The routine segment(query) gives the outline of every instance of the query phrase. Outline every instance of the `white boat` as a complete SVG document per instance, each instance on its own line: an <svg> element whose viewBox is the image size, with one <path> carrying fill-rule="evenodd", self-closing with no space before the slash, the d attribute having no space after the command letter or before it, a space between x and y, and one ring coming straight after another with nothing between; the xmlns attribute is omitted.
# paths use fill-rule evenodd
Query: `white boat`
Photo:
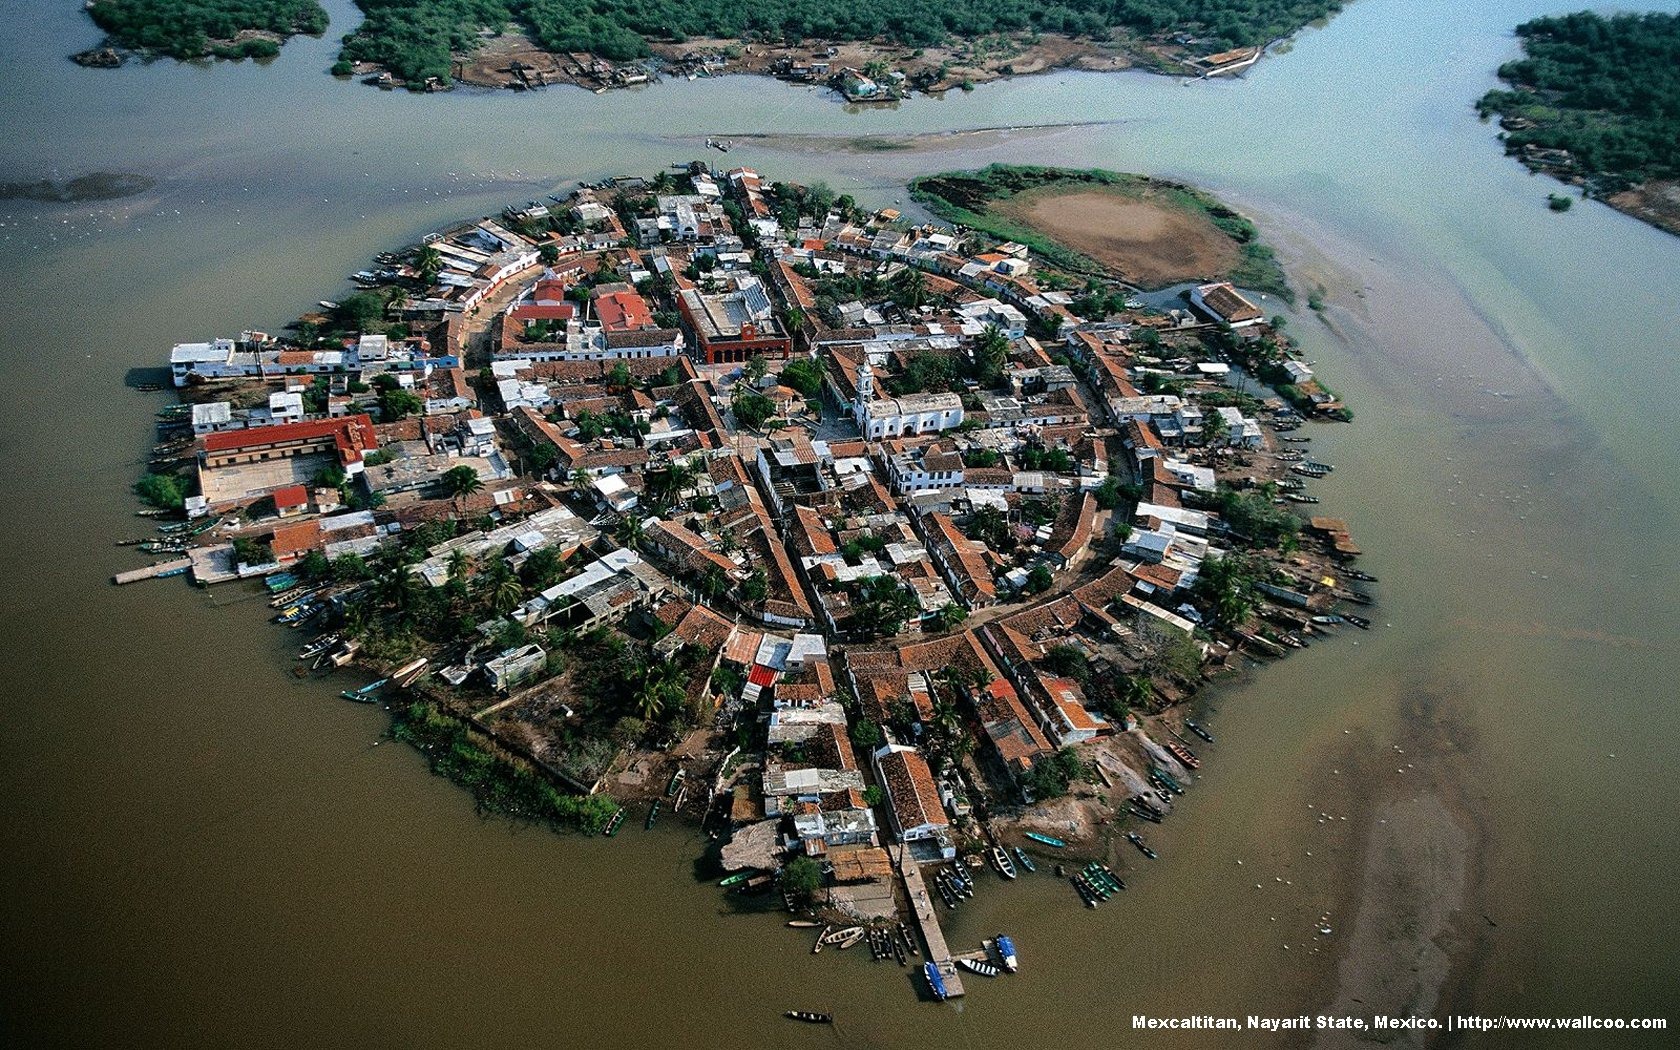
<svg viewBox="0 0 1680 1050"><path fill-rule="evenodd" d="M989 977L994 977L998 975L999 971L997 967L989 963L966 958L960 958L956 960L957 965L974 973Z"/></svg>
<svg viewBox="0 0 1680 1050"><path fill-rule="evenodd" d="M854 942L864 934L864 928L860 926L853 926L825 933L821 939L827 944L838 944L849 939Z"/></svg>
<svg viewBox="0 0 1680 1050"><path fill-rule="evenodd" d="M391 674L391 681L401 688L406 688L421 677L427 668L428 660L424 657L419 657L403 665Z"/></svg>
<svg viewBox="0 0 1680 1050"><path fill-rule="evenodd" d="M1013 862L1001 846L994 846L991 850L991 857L993 865L1004 878L1012 880L1017 878L1017 871Z"/></svg>

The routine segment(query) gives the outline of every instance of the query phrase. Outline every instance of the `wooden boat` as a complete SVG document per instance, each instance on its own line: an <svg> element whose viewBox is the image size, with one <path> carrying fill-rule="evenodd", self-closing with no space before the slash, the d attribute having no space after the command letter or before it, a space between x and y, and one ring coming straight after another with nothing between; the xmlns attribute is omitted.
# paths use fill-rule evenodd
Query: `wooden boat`
<svg viewBox="0 0 1680 1050"><path fill-rule="evenodd" d="M608 837L615 837L625 818L626 810L621 806L609 820L604 830L604 834Z"/></svg>
<svg viewBox="0 0 1680 1050"><path fill-rule="evenodd" d="M838 944L849 939L855 943L855 939L861 937L864 932L864 928L860 926L854 926L830 931L826 931L822 939L826 944Z"/></svg>
<svg viewBox="0 0 1680 1050"><path fill-rule="evenodd" d="M937 967L932 961L924 962L924 975L929 985L930 991L937 1001L946 1001L948 994L943 979Z"/></svg>
<svg viewBox="0 0 1680 1050"><path fill-rule="evenodd" d="M406 688L422 677L428 667L428 659L424 657L418 657L404 664L391 674L391 680L400 688Z"/></svg>
<svg viewBox="0 0 1680 1050"><path fill-rule="evenodd" d="M837 950L846 950L857 944L865 935L865 931L861 928L854 928L855 932L841 940L836 945Z"/></svg>
<svg viewBox="0 0 1680 1050"><path fill-rule="evenodd" d="M1285 496L1286 500L1298 504L1309 505L1321 503L1320 497L1295 493L1290 493Z"/></svg>
<svg viewBox="0 0 1680 1050"><path fill-rule="evenodd" d="M338 644L340 637L337 633L330 633L319 636L301 648L297 656L298 660L308 660L320 656Z"/></svg>
<svg viewBox="0 0 1680 1050"><path fill-rule="evenodd" d="M994 846L991 850L991 859L994 866L1002 877L1013 880L1019 876L1013 863L1001 846Z"/></svg>
<svg viewBox="0 0 1680 1050"><path fill-rule="evenodd" d="M996 977L999 972L998 968L989 963L966 958L959 958L956 962L958 966L977 974L989 977Z"/></svg>
<svg viewBox="0 0 1680 1050"><path fill-rule="evenodd" d="M1015 947L1010 936L1000 933L995 936L993 945L1005 970L1011 973L1018 972L1018 959Z"/></svg>
<svg viewBox="0 0 1680 1050"><path fill-rule="evenodd" d="M752 870L747 870L730 875L721 880L718 884L721 887L729 887L739 885L745 882L755 874ZM805 925L815 925L812 923L805 923ZM790 926L796 923L789 923Z"/></svg>
<svg viewBox="0 0 1680 1050"><path fill-rule="evenodd" d="M828 939L832 931L832 926L824 926L822 930L818 935L813 946L812 954L820 953L824 945L828 943Z"/></svg>
<svg viewBox="0 0 1680 1050"><path fill-rule="evenodd" d="M1333 465L1315 461L1307 460L1301 465L1306 468L1326 474L1331 473L1335 469Z"/></svg>
<svg viewBox="0 0 1680 1050"><path fill-rule="evenodd" d="M1366 618L1347 613L1344 617L1350 624L1362 630L1370 630L1371 626L1371 621Z"/></svg>
<svg viewBox="0 0 1680 1050"><path fill-rule="evenodd" d="M381 679L354 690L343 690L340 695L346 699L363 703L377 703L377 692L388 683L388 679Z"/></svg>
<svg viewBox="0 0 1680 1050"><path fill-rule="evenodd" d="M1095 908L1101 899L1095 891L1081 875L1070 876L1069 880L1085 905L1089 908Z"/></svg>
<svg viewBox="0 0 1680 1050"><path fill-rule="evenodd" d="M791 920L786 923L786 927L795 928L816 928L823 925L815 920Z"/></svg>
<svg viewBox="0 0 1680 1050"><path fill-rule="evenodd" d="M1036 865L1025 851L1018 846L1013 848L1013 853L1017 863L1029 873L1036 873Z"/></svg>
<svg viewBox="0 0 1680 1050"><path fill-rule="evenodd" d="M898 932L900 938L911 955L915 955L919 956L919 948L914 938L911 934L905 922L901 921L898 924Z"/></svg>
<svg viewBox="0 0 1680 1050"><path fill-rule="evenodd" d="M661 806L661 800L655 800L650 809L644 825L644 830L651 830L655 825Z"/></svg>
<svg viewBox="0 0 1680 1050"><path fill-rule="evenodd" d="M1305 477L1318 478L1323 478L1329 471L1315 469L1314 466L1307 463L1294 464L1290 469L1294 473Z"/></svg>
<svg viewBox="0 0 1680 1050"><path fill-rule="evenodd" d="M1149 859L1158 859L1158 855L1142 840L1141 836L1134 832L1128 832L1125 838L1130 842Z"/></svg>
<svg viewBox="0 0 1680 1050"><path fill-rule="evenodd" d="M1187 719L1184 724L1189 730L1204 741L1210 744L1214 742L1214 738L1204 726L1192 720Z"/></svg>
<svg viewBox="0 0 1680 1050"><path fill-rule="evenodd" d="M795 1010L784 1011L784 1017L798 1021L815 1024L833 1024L833 1018L831 1014L811 1011Z"/></svg>
<svg viewBox="0 0 1680 1050"><path fill-rule="evenodd" d="M1065 841L1055 837L1030 831L1025 833L1025 837L1036 842L1055 848L1062 848L1066 845Z"/></svg>
<svg viewBox="0 0 1680 1050"><path fill-rule="evenodd" d="M328 656L334 667L343 667L351 661L360 648L360 643L352 639L347 639L340 643L338 647Z"/></svg>
<svg viewBox="0 0 1680 1050"><path fill-rule="evenodd" d="M1150 771L1151 780L1172 793L1182 795L1184 790L1181 784L1168 772L1158 767L1151 766Z"/></svg>
<svg viewBox="0 0 1680 1050"><path fill-rule="evenodd" d="M1347 621L1341 616L1337 615L1313 615L1310 619L1313 624L1323 626L1328 626L1341 625Z"/></svg>
<svg viewBox="0 0 1680 1050"><path fill-rule="evenodd" d="M1378 578L1368 573L1352 568L1343 570L1345 575L1352 579L1368 582L1379 582Z"/></svg>
<svg viewBox="0 0 1680 1050"><path fill-rule="evenodd" d="M1176 758L1190 768L1195 769L1199 768L1200 762L1189 749L1173 741L1169 741L1164 745Z"/></svg>

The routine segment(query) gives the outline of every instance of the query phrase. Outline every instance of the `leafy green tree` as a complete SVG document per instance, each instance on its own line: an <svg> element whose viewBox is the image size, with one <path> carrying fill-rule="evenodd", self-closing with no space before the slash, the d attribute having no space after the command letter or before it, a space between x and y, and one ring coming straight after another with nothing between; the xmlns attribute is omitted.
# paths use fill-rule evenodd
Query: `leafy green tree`
<svg viewBox="0 0 1680 1050"><path fill-rule="evenodd" d="M1049 589L1053 583L1053 574L1045 565L1039 564L1029 571L1024 590L1028 594L1038 594Z"/></svg>
<svg viewBox="0 0 1680 1050"><path fill-rule="evenodd" d="M780 372L779 378L780 382L807 397L814 397L820 394L823 384L822 366L815 359L805 358L795 358L787 363Z"/></svg>
<svg viewBox="0 0 1680 1050"><path fill-rule="evenodd" d="M790 860L782 869L781 885L785 892L799 899L810 901L822 888L825 881L821 866L813 859L807 856L801 855Z"/></svg>
<svg viewBox="0 0 1680 1050"><path fill-rule="evenodd" d="M765 423L775 414L775 404L768 397L746 388L744 384L737 384L731 406L737 420L745 427L755 430L761 430Z"/></svg>
<svg viewBox="0 0 1680 1050"><path fill-rule="evenodd" d="M134 490L137 496L148 505L161 509L178 510L182 509L187 493L187 485L179 475L148 473L135 483Z"/></svg>
<svg viewBox="0 0 1680 1050"><path fill-rule="evenodd" d="M399 388L393 388L380 391L378 398L381 422L395 422L412 415L420 414L424 408L424 404L416 394Z"/></svg>

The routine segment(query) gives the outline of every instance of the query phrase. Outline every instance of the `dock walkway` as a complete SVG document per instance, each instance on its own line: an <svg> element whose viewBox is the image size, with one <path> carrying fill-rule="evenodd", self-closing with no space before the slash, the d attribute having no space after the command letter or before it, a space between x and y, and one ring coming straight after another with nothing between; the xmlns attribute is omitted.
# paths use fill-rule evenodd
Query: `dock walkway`
<svg viewBox="0 0 1680 1050"><path fill-rule="evenodd" d="M112 582L117 585L122 585L163 576L182 574L193 565L192 559L183 557L140 568L117 573L112 578Z"/></svg>
<svg viewBox="0 0 1680 1050"><path fill-rule="evenodd" d="M928 951L927 959L935 964L941 975L947 991L947 998L957 998L964 995L960 972L947 945L918 863L910 854L908 847L901 844L894 848L894 859L901 874L910 904Z"/></svg>

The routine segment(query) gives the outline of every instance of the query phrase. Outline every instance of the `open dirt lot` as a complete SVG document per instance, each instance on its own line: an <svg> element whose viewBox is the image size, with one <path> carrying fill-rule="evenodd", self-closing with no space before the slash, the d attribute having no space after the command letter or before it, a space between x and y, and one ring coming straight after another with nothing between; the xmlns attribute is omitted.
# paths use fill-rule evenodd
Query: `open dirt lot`
<svg viewBox="0 0 1680 1050"><path fill-rule="evenodd" d="M1237 245L1204 216L1164 198L1113 188L1100 187L1024 194L990 205L994 211L1041 231L1051 239L1098 262L1142 287L1154 288L1228 273L1241 260Z"/></svg>

